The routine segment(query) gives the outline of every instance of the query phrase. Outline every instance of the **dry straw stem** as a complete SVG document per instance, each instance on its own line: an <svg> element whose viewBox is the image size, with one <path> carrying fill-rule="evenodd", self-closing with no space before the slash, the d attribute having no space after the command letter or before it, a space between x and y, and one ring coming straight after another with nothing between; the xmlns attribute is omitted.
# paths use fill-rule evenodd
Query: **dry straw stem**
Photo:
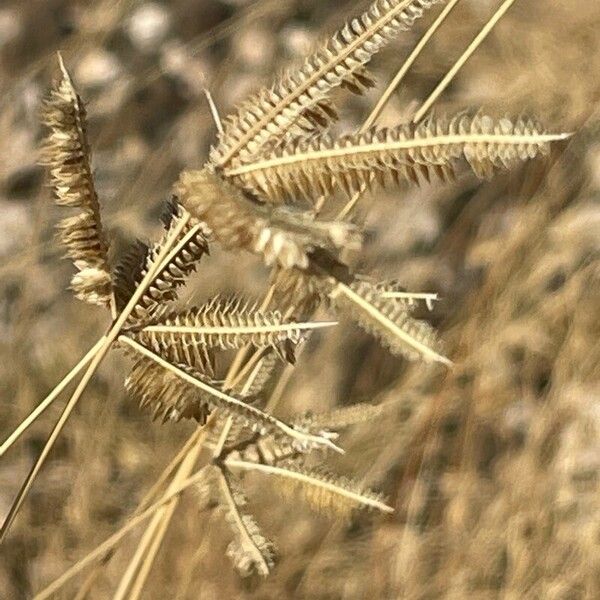
<svg viewBox="0 0 600 600"><path fill-rule="evenodd" d="M158 508L172 496L169 496L164 500L156 502L152 505L152 500L159 496L159 492L166 483L173 472L205 433L204 428L198 426L189 437L176 455L171 461L163 470L158 478L147 492L126 524L127 530L130 531L129 525L131 521L138 523L137 518L151 506ZM94 569L88 576L78 591L76 599L84 600L89 592L101 570L112 557L114 552L111 547L102 557ZM191 482L184 487L198 482L199 476L199 472L185 482ZM119 537L115 545L123 538ZM89 563L85 563L82 567Z"/></svg>
<svg viewBox="0 0 600 600"><path fill-rule="evenodd" d="M69 581L89 566L102 559L116 547L123 540L126 535L168 503L177 498L180 494L191 486L198 484L205 476L205 471L203 467L194 474L188 477L163 495L160 499L147 507L141 512L133 516L117 531L71 567L49 585L34 596L34 600L44 600L51 597Z"/></svg>
<svg viewBox="0 0 600 600"><path fill-rule="evenodd" d="M64 409L57 423L51 432L41 453L29 472L18 493L0 530L0 542L3 541L26 496L55 442L95 372L117 338L124 324L144 293L147 287L154 278L155 273L159 271L164 261L168 261L172 252L171 248L180 232L188 221L184 218L156 257L155 267L150 268L121 314L105 336L103 345L98 349L79 383Z"/></svg>
<svg viewBox="0 0 600 600"><path fill-rule="evenodd" d="M170 503L159 510L154 517L139 546L135 553L143 557L139 570L131 587L130 592L126 597L130 600L137 600L141 594L144 586L171 520L179 502L179 497L172 499ZM168 492L178 487L192 472L202 449L205 435L202 435L182 462L168 489ZM125 591L127 588L126 583L127 571L119 587L123 584ZM149 544L144 544L145 539L151 540ZM120 598L117 590L115 600ZM131 567L135 559L135 555L132 561Z"/></svg>
<svg viewBox="0 0 600 600"><path fill-rule="evenodd" d="M161 506L146 529L126 570L112 599L114 600L134 599L134 593L140 593L152 563L171 519L178 504L178 499L174 496L167 505ZM190 476L201 452L203 436L201 436L183 459L178 470L167 489L167 495L171 494L180 487L185 480Z"/></svg>
<svg viewBox="0 0 600 600"><path fill-rule="evenodd" d="M476 36L471 43L438 84L413 117L413 122L417 123L427 114L437 99L443 92L458 72L464 65L512 5L516 0L505 0Z"/></svg>
<svg viewBox="0 0 600 600"><path fill-rule="evenodd" d="M415 61L421 53L427 44L460 0L451 0L445 7L428 29L426 31L382 94L378 100L375 106L359 130L359 132L364 132L373 126L387 104L392 95L404 78Z"/></svg>
<svg viewBox="0 0 600 600"><path fill-rule="evenodd" d="M422 0L410 2L378 0L365 15L349 24L298 70L283 77L272 90L265 90L230 120L211 159L218 164L213 174L208 166L214 191L208 203L201 193L192 198L196 217L208 220L217 240L230 249L242 247L263 254L268 264L277 262L285 267L307 267L313 249L344 249L349 242L348 232L311 226L302 215L265 210L259 201L224 183L221 176L242 177L254 171L234 172L245 161L262 164L261 177L280 186L271 199L278 201L281 194L299 185L309 196L329 191L335 181L322 184L318 170L323 167L326 177L333 171L350 194L357 189L361 190L371 183L373 170L382 175L407 157L428 172L436 168L447 177L448 165L427 146L390 147L401 139L380 139L382 132L342 138L343 144L316 139L314 148L302 149L303 162L297 166L278 146L287 140L286 135L299 131L314 133L335 115L325 96L336 86L344 85L359 93L371 83L363 65L403 26L410 26L433 2ZM363 327L379 336L392 350L407 355L450 364L434 347L435 339L429 327L409 317L409 297L385 296L385 290L357 288L355 284L331 283L330 296L335 306L353 316ZM372 506L388 512L392 509L372 494L358 489L354 483L320 471L310 472L291 462L284 466L259 465L230 455L224 459L227 465L244 470L258 470L288 481L293 489L299 488L320 507L346 509L352 506ZM242 412L248 424L258 425L262 435L282 431L294 441L303 440L303 450L309 434L284 424L207 383L112 328L108 335L118 339L164 369L218 399L217 406L227 406L235 416ZM175 508L176 500L155 516L122 580L116 597L139 597ZM250 372L244 388L249 390L259 371L265 348L255 349L251 356L247 346L238 352L225 380L238 386ZM507 157L481 140L470 139L460 151L480 175L488 175L494 165L504 163ZM200 441L187 451L169 489L191 472L200 448ZM211 336L213 332L152 330L143 335L163 336L162 346L167 347L166 336ZM214 452L220 456L235 420L227 418ZM530 139L515 155L528 157L537 149ZM229 495L241 525L246 522L230 489ZM425 138L442 138L452 133L436 129ZM163 283L166 291L184 278L177 276ZM189 327L185 324L152 322L151 326ZM159 308L172 297L158 296L153 305ZM451 3L433 26L438 27L455 3ZM252 538L253 527L245 525L246 538ZM89 371L100 354L108 350L105 344L90 365ZM257 182L249 176L245 184L256 187ZM232 346L238 348L248 341L243 339ZM455 156L442 154L447 163ZM419 54L419 46L408 60ZM489 134L489 130L468 133ZM294 177L302 183L288 183ZM315 436L330 442L329 436ZM415 173L407 171L409 180ZM290 301L297 306L300 299ZM280 161L265 165L265 161Z"/></svg>
<svg viewBox="0 0 600 600"><path fill-rule="evenodd" d="M19 438L41 415L54 401L60 394L92 359L101 346L104 344L105 338L101 337L95 344L77 364L63 378L59 383L36 407L19 425L0 446L0 457L2 457Z"/></svg>

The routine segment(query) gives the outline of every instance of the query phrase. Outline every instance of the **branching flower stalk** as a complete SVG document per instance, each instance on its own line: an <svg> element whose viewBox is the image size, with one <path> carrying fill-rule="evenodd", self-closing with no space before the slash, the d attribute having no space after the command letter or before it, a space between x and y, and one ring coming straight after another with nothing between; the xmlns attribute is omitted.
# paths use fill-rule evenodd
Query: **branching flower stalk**
<svg viewBox="0 0 600 600"><path fill-rule="evenodd" d="M193 418L200 428L165 471L124 532L150 515L148 504L164 486L167 494L153 505L153 516L116 590L115 598L139 598L177 504L177 490L190 479L203 447L212 451L212 463L203 468L202 488L220 508L233 531L228 554L240 575L268 575L276 564L276 550L249 512L243 486L245 472L259 472L285 494L306 498L311 507L345 519L366 508L389 514L394 509L376 492L327 468L326 450L342 451L334 442L341 429L382 414L379 407L360 405L316 416L302 415L288 424L270 414L285 387L279 385L271 402L265 389L283 365L294 365L296 352L313 331L336 325L338 316L348 317L400 357L451 366L434 329L426 322L415 318L415 304L423 301L430 310L437 294L407 291L396 281L379 281L351 269L345 261L348 250L361 251L362 227L348 217L365 192L392 184L403 187L418 185L435 177L444 181L457 178L466 166L477 178L489 178L497 171L548 153L551 143L565 139L565 133L549 133L534 119L492 119L479 110L435 117L427 115L432 104L514 0L504 2L410 122L383 129L374 125L392 91L459 0L450 1L412 52L359 131L335 137L326 131L336 116L330 93L340 87L358 95L375 84L366 67L372 57L441 0L376 0L365 13L340 29L298 68L289 71L248 100L225 119L207 163L202 168L183 172L175 185L163 236L151 247L135 242L116 267L109 266L107 237L100 223L100 204L94 187L83 104L61 59L61 78L52 92L43 118L50 130L43 153L58 204L80 211L62 222L59 239L78 270L70 284L79 299L109 307L113 321L106 334L0 448L1 455L85 367L84 373L12 506L0 533L3 539L53 445L100 363L112 348L118 348L134 361L126 381L126 391L163 423ZM217 297L185 311L175 306L179 290L213 243L231 252L248 251L273 267L272 283L261 306L245 299ZM335 219L323 220L319 212L339 189L350 199ZM122 533L83 561L106 559ZM227 369L219 373L221 359L229 349L238 351ZM316 321L312 317L318 305L334 314L332 319ZM44 598L68 579L66 575L39 595Z"/></svg>

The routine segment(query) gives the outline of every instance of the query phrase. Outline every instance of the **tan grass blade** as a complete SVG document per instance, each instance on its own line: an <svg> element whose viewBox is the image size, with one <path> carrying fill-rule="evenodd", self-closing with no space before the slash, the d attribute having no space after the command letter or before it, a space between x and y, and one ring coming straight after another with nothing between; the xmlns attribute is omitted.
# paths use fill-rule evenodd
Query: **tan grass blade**
<svg viewBox="0 0 600 600"><path fill-rule="evenodd" d="M274 481L287 483L291 488L292 493L302 493L313 508L343 516L348 516L355 508L372 508L389 513L393 512L393 508L384 503L378 495L369 490L365 490L357 483L345 478L316 470L304 469L290 461L279 466L253 463L233 458L227 458L225 462L228 468L255 471L274 476Z"/></svg>

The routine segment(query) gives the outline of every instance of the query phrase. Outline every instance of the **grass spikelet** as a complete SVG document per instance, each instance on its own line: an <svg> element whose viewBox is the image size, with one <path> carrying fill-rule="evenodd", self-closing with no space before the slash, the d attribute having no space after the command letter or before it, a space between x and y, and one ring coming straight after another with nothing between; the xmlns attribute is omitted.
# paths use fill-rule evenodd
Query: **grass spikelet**
<svg viewBox="0 0 600 600"><path fill-rule="evenodd" d="M334 88L344 85L350 90L361 92L372 84L370 78L365 78L364 68L371 58L393 39L400 31L411 27L437 0L376 0L362 15L348 23L337 32L296 70L290 70L274 83L243 103L237 112L227 119L218 144L211 154L211 160L214 165L222 167L235 161L247 162L259 152L263 146L273 139L281 139L293 126L310 130L330 118L323 102Z"/></svg>
<svg viewBox="0 0 600 600"><path fill-rule="evenodd" d="M112 279L108 262L108 245L101 224L100 209L91 169L91 154L87 138L85 109L62 59L59 54L60 79L52 89L42 111L42 120L49 131L42 148L40 162L48 167L56 204L80 210L76 215L64 219L59 225L59 241L66 248L68 257L72 259L78 271L71 280L71 287L78 298L90 303L109 306L112 300Z"/></svg>
<svg viewBox="0 0 600 600"><path fill-rule="evenodd" d="M239 469L247 471L256 471L270 475L275 486L285 494L292 497L299 495L308 503L313 510L341 518L349 518L356 509L376 509L383 512L392 513L393 509L384 502L380 495L367 489L348 478L335 475L319 468L315 469L306 468L293 461L285 461L277 465L266 465L243 461L232 457L225 462L230 469Z"/></svg>
<svg viewBox="0 0 600 600"><path fill-rule="evenodd" d="M402 304L381 296L371 285L364 281L358 281L349 286L342 283L335 284L329 296L335 309L356 322L359 326L379 339L392 353L403 356L411 360L424 360L428 362L439 362L448 366L452 364L450 360L443 356L438 349L440 344L433 328L424 321L414 319Z"/></svg>
<svg viewBox="0 0 600 600"><path fill-rule="evenodd" d="M132 338L164 355L188 354L192 352L204 352L210 348L223 350L240 349L247 345L251 345L256 348L274 348L282 356L290 355L291 349L285 349L289 345L295 346L312 330L335 325L335 322L310 322L306 323L286 322L279 311L264 311L240 298L226 300L216 296L202 306L181 312L170 313L156 320L150 325L130 334Z"/></svg>
<svg viewBox="0 0 600 600"><path fill-rule="evenodd" d="M461 158L479 178L490 178L497 168L510 168L519 162L547 154L552 141L564 139L565 134L549 134L532 119L493 119L489 116L460 114L449 118L433 117L415 125L410 123L387 129L372 128L364 133L345 135L336 139L328 135L297 139L250 162L224 171L226 176L237 184L274 203L289 202L302 198L312 201L322 195L329 196L341 188L349 196L374 183L383 184L400 182L415 183L437 177L444 181L454 178L456 166Z"/></svg>
<svg viewBox="0 0 600 600"><path fill-rule="evenodd" d="M221 504L225 514L225 518L234 533L234 538L227 548L226 554L231 560L235 568L245 578L253 573L266 577L276 565L277 555L275 544L263 535L255 519L247 510L247 499L240 484L232 474L220 469L219 478L219 484Z"/></svg>

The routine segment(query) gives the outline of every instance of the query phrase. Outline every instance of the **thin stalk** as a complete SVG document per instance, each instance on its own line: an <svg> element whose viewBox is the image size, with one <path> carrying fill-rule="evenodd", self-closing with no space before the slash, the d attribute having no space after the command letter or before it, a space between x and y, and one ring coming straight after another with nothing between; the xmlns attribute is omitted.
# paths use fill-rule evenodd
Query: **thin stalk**
<svg viewBox="0 0 600 600"><path fill-rule="evenodd" d="M216 445L213 451L213 458L219 458L221 455L228 436L232 426L233 426L233 421L232 417L228 417L224 425ZM247 379L242 389L242 395L246 395L254 381L260 369L261 362L264 357L261 352L256 352L241 372L240 375L246 372L246 368L255 356L259 356L260 358L255 364L253 370Z"/></svg>
<svg viewBox="0 0 600 600"><path fill-rule="evenodd" d="M497 23L513 4L516 0L505 0L463 53L446 74L413 117L413 122L417 123L425 116L437 99L446 88L458 72L464 65L485 39Z"/></svg>
<svg viewBox="0 0 600 600"><path fill-rule="evenodd" d="M53 595L69 581L91 564L101 559L115 548L128 533L191 486L199 482L204 476L204 469L201 469L183 481L142 512L128 520L121 528L66 571L45 588L36 594L33 600L45 600Z"/></svg>
<svg viewBox="0 0 600 600"><path fill-rule="evenodd" d="M138 303L155 276L163 267L166 261L170 260L172 254L171 250L181 232L191 217L188 215L183 217L158 254L155 261L142 280L124 309L106 335L103 344L95 354L83 376L64 409L56 424L52 430L40 455L32 467L21 487L0 530L0 543L3 541L34 481L62 430L95 372L118 336L129 315Z"/></svg>
<svg viewBox="0 0 600 600"><path fill-rule="evenodd" d="M149 547L154 546L153 541L156 535L160 535L159 539L162 541L162 537L166 531L166 526L162 525L163 521L168 525L178 503L177 498L173 497L167 505L161 507L156 513L144 533L112 599L119 600L129 599L133 596L128 595L129 590L133 587L140 590L149 572L151 564L140 570L140 566L146 557L152 563L158 549L158 545L153 555L149 553ZM182 462L177 472L167 490L167 495L173 494L190 475L202 449L202 437L196 444L192 447ZM141 579L136 578L138 571Z"/></svg>
<svg viewBox="0 0 600 600"><path fill-rule="evenodd" d="M2 457L8 450L20 437L40 416L54 401L79 373L92 359L104 342L104 335L95 344L73 368L63 378L56 386L19 425L8 438L4 441L0 447L0 457Z"/></svg>
<svg viewBox="0 0 600 600"><path fill-rule="evenodd" d="M215 447L213 451L213 457L218 458L220 457L224 447L226 441L230 431L233 424L233 420L231 416L229 416L226 421L221 431L219 438Z"/></svg>
<svg viewBox="0 0 600 600"><path fill-rule="evenodd" d="M382 94L372 111L363 124L359 131L363 132L370 128L379 117L387 104L390 98L406 75L409 70L424 48L460 0L451 0L424 34Z"/></svg>

